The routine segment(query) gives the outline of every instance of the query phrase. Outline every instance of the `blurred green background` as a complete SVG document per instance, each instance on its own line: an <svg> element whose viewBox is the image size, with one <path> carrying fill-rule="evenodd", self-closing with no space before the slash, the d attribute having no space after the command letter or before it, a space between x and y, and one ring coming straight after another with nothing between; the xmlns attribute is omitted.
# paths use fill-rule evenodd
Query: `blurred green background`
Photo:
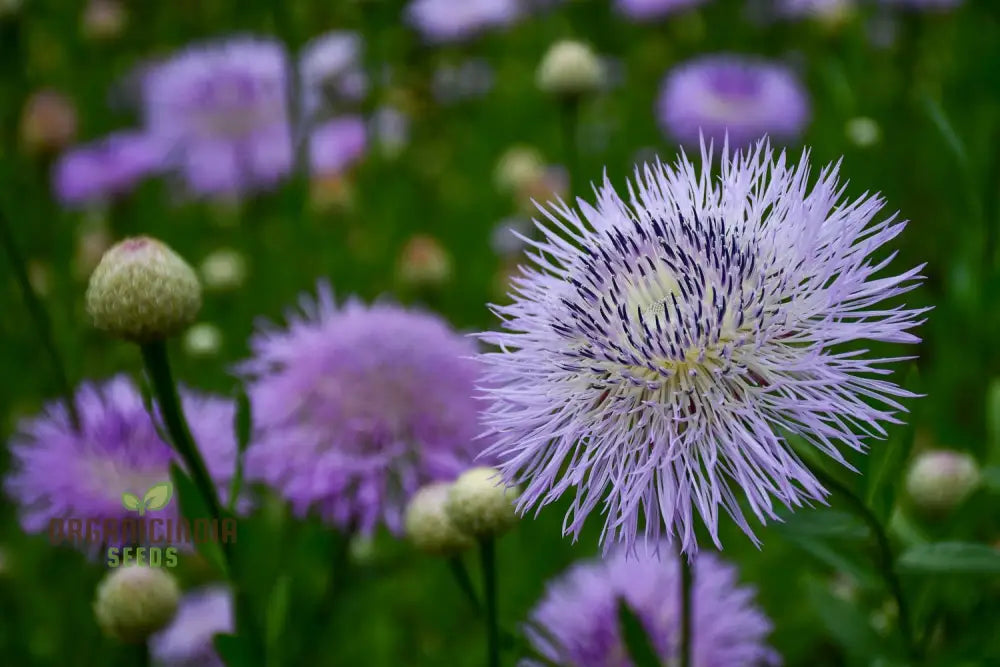
<svg viewBox="0 0 1000 667"><path fill-rule="evenodd" d="M657 128L652 106L668 68L698 53L756 53L788 61L801 73L812 97L813 119L795 153L809 145L815 167L842 158L848 197L878 190L911 224L899 240L898 269L926 262L927 283L907 299L911 306L933 305L910 381L927 397L914 403L913 428L894 428L892 446L967 450L984 465L1000 463L1000 282L996 249L1000 187L1000 2L970 0L949 12L896 12L865 4L836 21L754 22L743 1L718 0L659 22L633 25L611 11L608 2L567 2L461 45L426 46L401 19L401 2L299 1L277 8L265 2L202 0L120 3L125 21L114 34L95 37L84 21L87 4L60 0L26 0L0 21L0 202L51 317L72 383L125 371L138 377L142 363L134 347L110 340L90 327L83 309L88 233L104 229L111 239L142 232L160 237L196 266L218 248L234 248L246 258L247 277L238 289L207 292L201 318L222 332L218 351L198 354L178 339L173 352L178 374L187 385L227 394L235 389L229 368L247 354L246 341L258 316L275 319L320 277L329 278L338 296L388 297L433 308L463 331L493 326L486 304L503 298L503 277L511 262L491 246L495 226L524 207L494 184L498 160L514 144L532 145L553 165L565 165L559 108L534 85L538 61L555 39L581 38L615 63L618 83L582 105L573 192L586 197L604 171L621 185L641 158L672 159L678 148ZM355 110L367 115L388 104L409 117L409 137L398 151L384 150L373 136L363 159L303 208L301 182L236 201L180 201L162 181L150 180L106 210L64 211L51 195L49 177L54 151L27 150L21 131L26 100L46 87L65 94L75 107L79 142L140 122L115 93L136 65L198 41L236 34L277 35L295 47L330 29L358 30L365 39L367 61L388 64L390 73ZM239 544L255 560L253 594L264 604L282 572L290 576L292 599L277 650L285 665L481 665L483 632L442 562L419 555L387 534L349 547L317 523L293 524L274 502L254 517ZM776 625L772 641L788 665L870 665L893 637L892 614L864 543L802 526L808 511L787 525L762 528L760 552L728 524L724 552L759 589L761 603ZM89 605L102 569L75 552L22 533L7 498L0 507L0 662L9 666L130 664L132 656L99 635ZM906 577L919 621L935 620L930 665L1000 665L1000 591L996 578ZM500 544L501 618L509 629L525 618L549 578L577 559L597 554L597 520L575 545L559 536L565 502L525 521ZM0 258L0 436L58 393L6 258ZM997 491L988 484L946 521L931 524L914 517L898 493L906 456L892 468L888 506L895 505L894 537L901 545L927 539L1000 540ZM445 105L431 94L434 70L482 58L494 71L489 92ZM450 270L441 284L415 285L400 269L405 246L416 234L432 237L450 257ZM853 141L847 127L859 116L872 119L880 132L872 143ZM188 586L210 577L206 568L187 561L179 572ZM333 584L338 595L321 601L323 591ZM0 472L8 467L7 452L0 448Z"/></svg>

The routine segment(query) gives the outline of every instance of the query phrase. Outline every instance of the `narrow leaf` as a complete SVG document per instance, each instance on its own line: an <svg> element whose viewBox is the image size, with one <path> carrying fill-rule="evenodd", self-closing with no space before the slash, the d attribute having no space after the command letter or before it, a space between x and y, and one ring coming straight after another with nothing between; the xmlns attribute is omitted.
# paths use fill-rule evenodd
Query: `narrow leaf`
<svg viewBox="0 0 1000 667"><path fill-rule="evenodd" d="M969 165L968 155L963 142L950 122L942 106L929 95L924 95L923 100L924 108L929 118L956 159L959 165L964 169L968 169Z"/></svg>
<svg viewBox="0 0 1000 667"><path fill-rule="evenodd" d="M940 542L915 546L903 553L898 560L898 566L901 571L928 574L961 574L984 575L1000 575L1000 551L985 544L956 542Z"/></svg>
<svg viewBox="0 0 1000 667"><path fill-rule="evenodd" d="M618 604L618 617L624 643L635 667L661 667L659 658L640 620L635 614L624 599L620 598Z"/></svg>
<svg viewBox="0 0 1000 667"><path fill-rule="evenodd" d="M234 430L236 435L238 446L238 451L241 453L245 452L250 443L252 430L252 412L250 400L244 388L240 386L235 397L236 403L236 409L234 419Z"/></svg>
<svg viewBox="0 0 1000 667"><path fill-rule="evenodd" d="M290 600L290 580L286 573L278 579L271 594L266 611L265 626L265 653L267 657L267 665L279 665L279 655L280 641L284 633Z"/></svg>
<svg viewBox="0 0 1000 667"><path fill-rule="evenodd" d="M871 533L867 525L860 519L849 513L830 509L817 509L813 510L794 512L788 511L783 514L781 523L775 523L775 530L793 541L798 537L843 539L856 541L868 539Z"/></svg>
<svg viewBox="0 0 1000 667"><path fill-rule="evenodd" d="M190 476L174 461L170 467L173 486L176 490L181 515L193 524L194 520L210 518L211 515L199 491ZM219 545L210 541L194 544L197 551L207 558L221 572L226 572L225 561Z"/></svg>

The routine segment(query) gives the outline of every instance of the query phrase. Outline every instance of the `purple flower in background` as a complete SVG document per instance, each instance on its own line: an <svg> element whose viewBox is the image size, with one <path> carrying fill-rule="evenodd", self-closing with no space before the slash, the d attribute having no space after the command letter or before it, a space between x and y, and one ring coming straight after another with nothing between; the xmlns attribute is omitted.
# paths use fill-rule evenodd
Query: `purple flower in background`
<svg viewBox="0 0 1000 667"><path fill-rule="evenodd" d="M100 384L84 384L77 390L75 398L81 419L81 432L73 429L62 402L48 404L40 416L23 421L11 439L12 469L5 481L5 490L20 506L21 523L26 533L46 532L50 520L58 518L105 519L135 518L135 513L124 508L121 495L126 492L140 496L152 486L170 480L169 465L179 459L171 447L160 438L134 383L125 376L118 376ZM192 430L212 477L223 492L232 475L236 449L232 427L234 408L230 401L183 391L182 400ZM169 519L177 517L177 503L171 502L160 514Z"/></svg>
<svg viewBox="0 0 1000 667"><path fill-rule="evenodd" d="M264 328L251 339L252 358L238 368L249 380L257 435L248 452L247 475L275 487L300 515L314 509L337 526L369 533L382 521L394 532L400 531L404 507L411 494L428 482L453 478L468 467L480 449L478 407L473 393L479 367L474 359L475 345L434 315L386 304L367 306L353 300L338 308L328 286L320 285L318 299L301 298L302 314L290 314L288 329Z"/></svg>
<svg viewBox="0 0 1000 667"><path fill-rule="evenodd" d="M919 342L911 332L923 311L880 304L917 286L920 266L900 274L880 275L887 263L871 256L905 227L893 217L873 223L884 202L876 195L845 202L835 166L825 168L810 191L806 160L793 167L761 141L753 151L722 155L719 176L713 175L711 152L703 147L701 172L683 155L674 166L648 165L638 172L624 200L606 180L594 206L581 204L582 215L559 203L545 210L533 263L514 279L513 304L492 307L502 320L502 330L481 335L501 350L482 355L489 368L484 381L491 402L484 419L497 439L487 453L496 456L506 481L521 484L520 510L547 505L568 491L572 499L564 531L578 536L587 516L599 506L606 517L602 538L632 545L638 537L679 539L683 552L697 552L696 513L718 547L719 511L729 513L741 529L756 542L743 507L761 522L775 518L775 500L788 507L823 499L827 492L786 441L790 435L846 466L840 447L864 452L869 437L884 437L883 423L897 423L898 397L914 396L885 378L889 360L836 351L839 344L869 340L896 343Z"/></svg>
<svg viewBox="0 0 1000 667"><path fill-rule="evenodd" d="M528 638L540 654L556 664L572 667L601 667L630 664L624 657L628 654L621 632L618 616L619 601L624 601L639 619L653 647L665 665L675 664L679 657L679 639L681 628L681 579L677 559L661 544L659 557L653 552L627 556L623 548L606 558L578 564L548 584L545 595L530 615L533 625L524 628ZM694 562L694 587L692 593L692 664L702 667L756 667L780 664L780 657L765 643L773 625L755 603L756 592L752 587L739 585L737 570L714 555L703 553ZM527 659L521 666L530 667L541 664Z"/></svg>
<svg viewBox="0 0 1000 667"><path fill-rule="evenodd" d="M168 627L150 638L150 654L156 667L224 667L224 663L214 649L213 641L216 634L233 632L234 627L232 593L222 586L212 586L184 594L175 617Z"/></svg>
<svg viewBox="0 0 1000 667"><path fill-rule="evenodd" d="M615 0L615 6L618 12L636 21L647 21L662 18L671 14L705 4L706 0Z"/></svg>
<svg viewBox="0 0 1000 667"><path fill-rule="evenodd" d="M286 108L286 53L279 43L262 39L239 38L192 47L164 62L148 68L143 79L143 100L147 130L164 141L187 187L196 193L211 194L232 193L272 185L289 173L293 161Z"/></svg>
<svg viewBox="0 0 1000 667"><path fill-rule="evenodd" d="M792 72L782 65L764 60L732 55L711 55L697 58L674 68L665 79L657 104L658 119L666 133L681 143L697 146L701 135L720 143L727 135L731 144L741 146L767 135L777 139L794 139L801 135L809 119L810 106L807 92Z"/></svg>
<svg viewBox="0 0 1000 667"><path fill-rule="evenodd" d="M467 99L483 97L492 89L494 82L494 72L488 61L477 58L467 60L457 65L442 65L433 72L432 87L433 95L437 101L444 104L453 103Z"/></svg>
<svg viewBox="0 0 1000 667"><path fill-rule="evenodd" d="M303 92L303 112L308 119L315 119L324 108L330 107L340 100L356 101L364 98L368 83L361 63L362 39L357 33L346 31L334 31L314 39L305 46L299 63Z"/></svg>
<svg viewBox="0 0 1000 667"><path fill-rule="evenodd" d="M339 173L362 157L366 148L366 128L364 120L359 116L344 116L327 121L313 130L311 141L311 170L315 174Z"/></svg>
<svg viewBox="0 0 1000 667"><path fill-rule="evenodd" d="M805 18L834 19L847 15L855 6L855 0L775 0L774 11L778 16L791 19Z"/></svg>
<svg viewBox="0 0 1000 667"><path fill-rule="evenodd" d="M511 24L520 16L521 10L518 0L463 0L459 2L452 0L412 0L406 10L407 21L422 34L426 41L437 43L462 41L474 37L487 30L506 26Z"/></svg>
<svg viewBox="0 0 1000 667"><path fill-rule="evenodd" d="M53 188L58 199L67 206L99 203L128 192L145 178L163 169L167 153L160 142L148 135L137 132L118 132L93 142L78 146L64 153L55 165L53 171Z"/></svg>

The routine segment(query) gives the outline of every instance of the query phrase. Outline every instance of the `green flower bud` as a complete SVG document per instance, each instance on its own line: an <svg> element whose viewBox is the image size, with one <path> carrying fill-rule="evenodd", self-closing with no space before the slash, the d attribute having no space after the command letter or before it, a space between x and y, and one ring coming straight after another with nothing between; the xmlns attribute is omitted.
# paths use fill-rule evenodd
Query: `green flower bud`
<svg viewBox="0 0 1000 667"><path fill-rule="evenodd" d="M87 310L97 328L123 339L138 343L146 343L170 337L194 322L201 305L201 288L194 270L168 246L153 238L141 236L121 241L106 252L91 276L86 295Z"/></svg>
<svg viewBox="0 0 1000 667"><path fill-rule="evenodd" d="M406 509L405 520L406 535L418 550L434 555L453 555L474 546L473 539L454 525L445 508L451 483L436 483L424 487L417 491L411 499Z"/></svg>
<svg viewBox="0 0 1000 667"><path fill-rule="evenodd" d="M943 515L953 510L971 494L979 484L980 478L978 467L974 459L965 453L946 450L932 450L921 453L916 459L910 469L906 479L906 490L916 508L928 515Z"/></svg>
<svg viewBox="0 0 1000 667"><path fill-rule="evenodd" d="M537 73L537 84L542 91L561 97L577 97L597 91L603 83L604 73L602 64L596 55L588 45L574 41L567 40L555 43L543 57Z"/></svg>
<svg viewBox="0 0 1000 667"><path fill-rule="evenodd" d="M517 522L517 516L514 503L520 492L516 487L505 487L498 470L490 467L477 467L464 472L450 487L445 505L447 514L458 529L475 537L480 538L497 535L507 531Z"/></svg>
<svg viewBox="0 0 1000 667"><path fill-rule="evenodd" d="M136 643L141 642L168 625L176 613L180 596L179 588L174 578L163 569L134 565L115 569L106 576L98 586L94 606L94 611L99 625L107 635L126 643Z"/></svg>

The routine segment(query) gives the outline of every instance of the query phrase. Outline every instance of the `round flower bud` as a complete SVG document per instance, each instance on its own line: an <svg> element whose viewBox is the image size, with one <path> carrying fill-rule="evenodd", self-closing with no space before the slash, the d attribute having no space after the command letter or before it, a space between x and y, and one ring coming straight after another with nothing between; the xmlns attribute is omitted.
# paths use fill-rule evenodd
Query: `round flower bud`
<svg viewBox="0 0 1000 667"><path fill-rule="evenodd" d="M247 265L245 257L237 250L230 248L220 248L209 254L200 265L199 270L206 290L219 291L233 290L242 286L245 281L247 273Z"/></svg>
<svg viewBox="0 0 1000 667"><path fill-rule="evenodd" d="M424 487L417 491L411 499L406 509L405 518L406 535L418 550L434 555L451 555L472 547L475 543L470 536L456 528L445 508L451 483L435 483Z"/></svg>
<svg viewBox="0 0 1000 667"><path fill-rule="evenodd" d="M974 459L967 454L946 450L933 450L922 453L917 457L909 471L906 480L906 490L916 508L929 515L939 515L946 514L957 507L978 485L980 480L978 468Z"/></svg>
<svg viewBox="0 0 1000 667"><path fill-rule="evenodd" d="M435 238L424 235L416 235L410 239L404 247L399 258L398 271L399 280L405 285L415 287L436 287L446 283L451 276L452 270L451 259L447 251Z"/></svg>
<svg viewBox="0 0 1000 667"><path fill-rule="evenodd" d="M487 537L505 532L515 524L517 519L514 503L520 491L515 487L505 487L498 470L490 467L476 467L467 471L457 478L448 491L445 508L454 525L461 531L478 538Z"/></svg>
<svg viewBox="0 0 1000 667"><path fill-rule="evenodd" d="M522 145L515 145L505 151L498 161L495 173L495 181L498 188L501 192L520 192L526 188L535 181L543 177L545 170L545 166L542 156L538 150L530 146Z"/></svg>
<svg viewBox="0 0 1000 667"><path fill-rule="evenodd" d="M91 276L86 295L87 310L97 328L123 339L139 343L149 342L167 338L194 322L201 305L201 288L194 270L170 248L158 240L148 237L135 237L121 241L106 252Z"/></svg>
<svg viewBox="0 0 1000 667"><path fill-rule="evenodd" d="M868 117L855 117L848 121L845 127L845 133L848 139L855 145L861 148L867 148L872 146L880 141L881 133L880 128L876 121Z"/></svg>
<svg viewBox="0 0 1000 667"><path fill-rule="evenodd" d="M179 587L173 577L160 568L135 565L115 569L106 576L98 586L94 606L94 611L99 625L106 634L123 642L132 643L141 642L168 625L176 613L180 597Z"/></svg>
<svg viewBox="0 0 1000 667"><path fill-rule="evenodd" d="M222 333L216 325L208 322L201 322L188 329L183 338L183 347L186 353L192 357L201 358L215 356L219 351L222 344Z"/></svg>
<svg viewBox="0 0 1000 667"><path fill-rule="evenodd" d="M603 70L601 62L588 45L574 41L562 41L553 45L543 58L537 73L537 81L539 88L545 92L558 96L571 97L579 96L596 91L601 86L603 79Z"/></svg>
<svg viewBox="0 0 1000 667"><path fill-rule="evenodd" d="M85 9L81 18L81 26L83 34L90 39L99 40L109 40L120 36L126 24L127 16L124 6L116 0L90 0Z"/></svg>

